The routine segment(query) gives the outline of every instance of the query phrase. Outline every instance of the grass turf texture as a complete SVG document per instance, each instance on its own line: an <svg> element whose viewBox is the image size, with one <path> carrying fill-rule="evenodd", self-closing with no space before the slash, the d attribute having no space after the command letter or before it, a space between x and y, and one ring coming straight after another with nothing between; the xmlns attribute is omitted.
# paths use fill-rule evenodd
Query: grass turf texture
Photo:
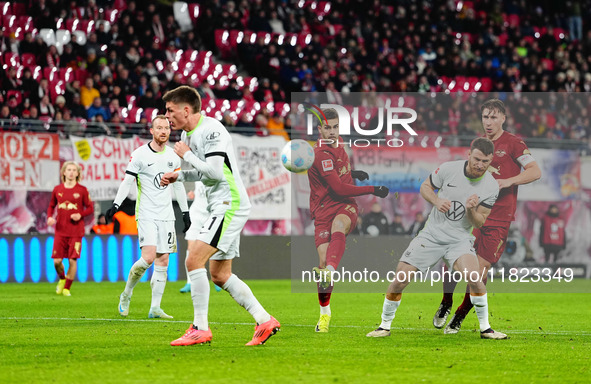
<svg viewBox="0 0 591 384"><path fill-rule="evenodd" d="M150 299L150 283L140 283L135 289L128 318L121 318L117 312L118 298L124 283L74 283L70 298L54 294L55 284L1 284L2 304L0 308L0 383L130 383L163 382L185 383L214 382L364 382L479 382L588 382L591 375L591 308L588 294L491 294L489 298L490 321L493 327L510 335L510 340L481 340L477 331L477 318L472 310L458 335L445 335L432 327L432 317L439 304L440 294L405 293L389 338L371 339L365 337L379 322L383 298L382 294L334 294L331 305L333 312L330 334L316 334L313 330L319 315L316 294L290 294L290 281L248 281L261 304L282 323L282 329L263 346L244 347L253 335L253 321L249 314L235 303L226 292L217 293L211 288L210 317L213 340L209 346L171 347L168 343L182 334L191 322L193 311L189 294L178 293L182 283L169 283L163 299L163 308L174 320L147 319ZM456 306L460 303L462 295L455 294Z"/></svg>

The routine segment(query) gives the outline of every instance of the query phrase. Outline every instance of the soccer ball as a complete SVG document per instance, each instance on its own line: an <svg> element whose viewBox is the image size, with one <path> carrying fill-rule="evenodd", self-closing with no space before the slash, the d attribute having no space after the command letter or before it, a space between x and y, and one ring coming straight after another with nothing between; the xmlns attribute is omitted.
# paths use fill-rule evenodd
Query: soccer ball
<svg viewBox="0 0 591 384"><path fill-rule="evenodd" d="M288 171L298 173L308 170L313 164L315 156L313 148L304 140L296 139L287 143L284 147L281 153L281 160L283 165Z"/></svg>

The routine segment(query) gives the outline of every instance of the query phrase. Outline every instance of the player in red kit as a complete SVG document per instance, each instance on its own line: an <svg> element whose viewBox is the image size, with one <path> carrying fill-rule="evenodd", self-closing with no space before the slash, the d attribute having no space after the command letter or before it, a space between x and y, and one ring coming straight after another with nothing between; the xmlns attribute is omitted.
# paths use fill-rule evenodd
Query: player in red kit
<svg viewBox="0 0 591 384"><path fill-rule="evenodd" d="M504 103L497 99L490 99L481 106L481 118L486 137L493 141L495 150L493 159L488 169L497 181L500 189L499 196L482 228L474 228L473 234L476 238L474 245L485 285L489 268L497 262L504 251L511 221L513 221L516 208L518 186L533 182L541 177L541 170L523 140L512 134L503 130L506 114ZM445 323L453 305L453 292L457 282L451 281L445 281L443 285L444 293L442 302L433 319L433 323L436 328L442 328ZM473 307L470 300L469 287L462 303L451 318L444 331L447 334L454 334L458 332L465 317Z"/></svg>
<svg viewBox="0 0 591 384"><path fill-rule="evenodd" d="M316 332L328 332L331 317L330 298L333 286L331 279L331 273L335 271L343 255L345 248L346 236L356 224L358 213L358 208L354 197L371 194L383 198L387 196L390 191L384 186L354 186L353 178L364 180L368 179L368 173L361 171L353 171L343 145L338 145L339 137L339 123L337 111L331 108L322 111L326 119L322 125L318 125L319 139L315 146L315 159L313 165L308 171L308 176L311 190L310 197L310 207L315 226L315 243L319 257L319 267L314 268L315 277L318 282L318 293L320 308L320 318L316 326Z"/></svg>
<svg viewBox="0 0 591 384"><path fill-rule="evenodd" d="M60 279L55 292L67 296L71 296L70 289L76 274L77 260L80 256L82 238L85 232L83 217L93 214L94 208L87 189L79 183L81 175L81 167L73 161L68 161L63 164L60 172L63 183L54 188L47 213L47 225L56 226L54 243L52 255L56 271ZM62 260L65 258L69 259L69 268L66 276ZM53 217L57 206L57 219Z"/></svg>

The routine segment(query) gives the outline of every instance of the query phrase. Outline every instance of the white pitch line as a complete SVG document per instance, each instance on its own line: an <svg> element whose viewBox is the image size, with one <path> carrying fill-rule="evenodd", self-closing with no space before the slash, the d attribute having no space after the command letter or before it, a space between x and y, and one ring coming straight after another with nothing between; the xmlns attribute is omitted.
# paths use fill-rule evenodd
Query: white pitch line
<svg viewBox="0 0 591 384"><path fill-rule="evenodd" d="M185 324L190 323L190 320L142 319L116 318L70 318L48 317L0 317L0 320L45 320L68 321L84 321L125 322L148 322L181 323ZM510 329L505 331L511 334L552 335L567 336L591 336L591 332L581 332L573 333L566 331L555 331L549 332L538 330L514 330ZM430 328L398 327L392 327L392 330L428 331L441 332L441 330ZM227 325L236 325L253 326L255 323L229 322L210 322L210 324ZM370 327L365 326L347 325L331 325L331 328L344 328L369 329ZM281 324L285 327L313 327L313 324Z"/></svg>

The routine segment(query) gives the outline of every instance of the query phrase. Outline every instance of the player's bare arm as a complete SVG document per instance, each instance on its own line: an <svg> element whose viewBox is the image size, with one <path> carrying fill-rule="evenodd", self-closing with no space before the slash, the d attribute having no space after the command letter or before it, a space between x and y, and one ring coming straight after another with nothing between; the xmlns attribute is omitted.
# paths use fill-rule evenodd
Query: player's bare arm
<svg viewBox="0 0 591 384"><path fill-rule="evenodd" d="M521 185L530 183L537 180L541 177L541 171L536 161L524 165L524 170L520 174L508 179L496 179L499 185L499 189L507 188L516 185Z"/></svg>
<svg viewBox="0 0 591 384"><path fill-rule="evenodd" d="M70 218L74 221L79 221L81 218L82 217L80 213L75 213L71 214Z"/></svg>
<svg viewBox="0 0 591 384"><path fill-rule="evenodd" d="M451 201L447 199L439 198L435 192L435 188L432 184L430 178L427 178L422 184L420 188L420 192L422 197L428 202L435 206L437 210L443 213L447 212L451 206Z"/></svg>

